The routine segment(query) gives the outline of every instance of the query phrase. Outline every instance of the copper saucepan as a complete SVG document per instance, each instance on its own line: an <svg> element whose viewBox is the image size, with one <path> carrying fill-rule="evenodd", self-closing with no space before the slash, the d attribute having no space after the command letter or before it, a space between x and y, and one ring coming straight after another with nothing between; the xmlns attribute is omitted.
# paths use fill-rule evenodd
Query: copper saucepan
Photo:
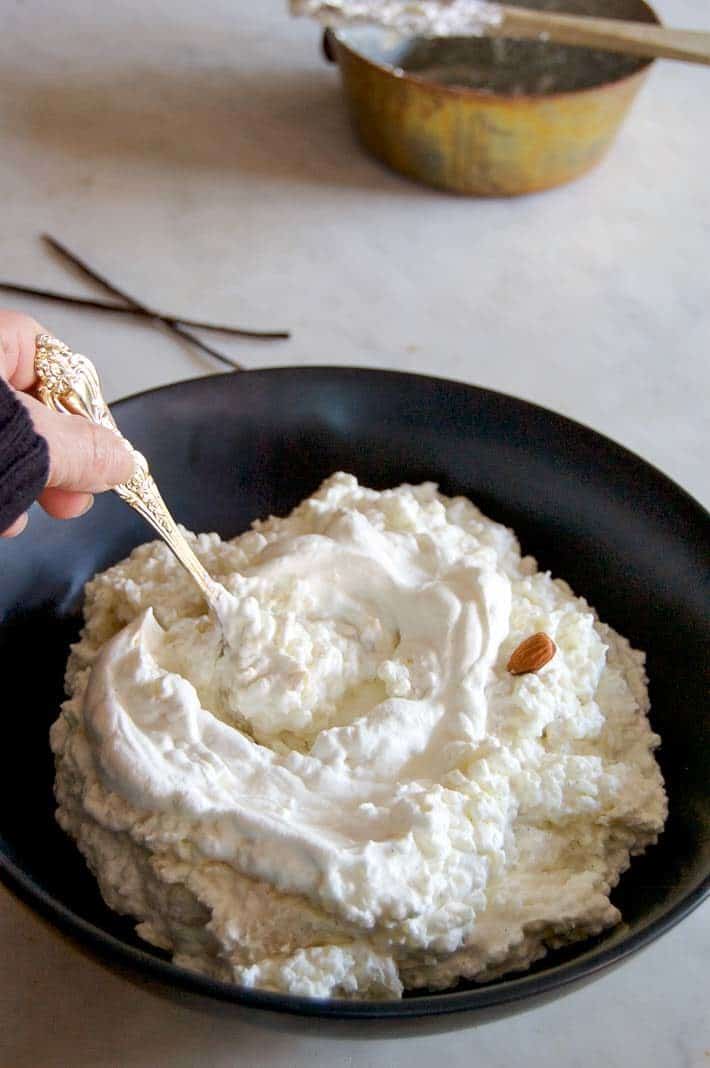
<svg viewBox="0 0 710 1068"><path fill-rule="evenodd" d="M463 194L483 196L515 195L541 190L570 181L596 165L609 148L653 61L540 41L485 38L397 39L387 30L361 26L326 32L325 53L338 63L351 116L358 136L367 150L395 170L434 187ZM522 6L654 23L661 21L643 0L527 0Z"/></svg>

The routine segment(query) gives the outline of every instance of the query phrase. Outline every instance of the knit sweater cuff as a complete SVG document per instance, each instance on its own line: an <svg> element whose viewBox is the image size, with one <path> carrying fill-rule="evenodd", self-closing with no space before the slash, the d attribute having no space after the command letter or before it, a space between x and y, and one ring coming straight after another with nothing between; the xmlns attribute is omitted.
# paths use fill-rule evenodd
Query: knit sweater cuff
<svg viewBox="0 0 710 1068"><path fill-rule="evenodd" d="M49 472L49 456L47 442L34 429L30 415L13 390L0 378L0 532L8 528L32 503L45 487Z"/></svg>

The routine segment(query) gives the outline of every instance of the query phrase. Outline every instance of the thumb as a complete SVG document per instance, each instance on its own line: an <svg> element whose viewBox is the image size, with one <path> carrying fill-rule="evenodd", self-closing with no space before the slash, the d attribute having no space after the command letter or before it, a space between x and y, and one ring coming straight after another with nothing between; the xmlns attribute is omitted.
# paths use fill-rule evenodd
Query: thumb
<svg viewBox="0 0 710 1068"><path fill-rule="evenodd" d="M30 412L35 429L48 443L50 468L47 486L88 493L101 492L128 480L134 472L133 457L126 443L114 431L92 424L80 416L60 414L52 411L32 397L22 394L21 399Z"/></svg>

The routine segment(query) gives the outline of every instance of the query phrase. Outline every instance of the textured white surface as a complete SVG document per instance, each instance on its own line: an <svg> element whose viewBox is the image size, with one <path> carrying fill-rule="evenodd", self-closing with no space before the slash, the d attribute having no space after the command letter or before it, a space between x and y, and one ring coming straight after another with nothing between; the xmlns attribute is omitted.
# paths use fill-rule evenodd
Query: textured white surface
<svg viewBox="0 0 710 1068"><path fill-rule="evenodd" d="M375 23L388 28L401 35L450 36L478 34L486 27L500 24L503 14L493 3L482 3L478 0L291 0L290 7L293 14L311 17L320 21L323 25L334 27L356 23Z"/></svg>
<svg viewBox="0 0 710 1068"><path fill-rule="evenodd" d="M439 373L512 392L572 415L634 448L705 502L710 502L707 398L710 379L707 269L710 205L707 111L710 71L670 63L656 67L608 161L581 183L530 199L476 203L419 189L363 156L351 138L333 70L320 61L315 27L285 18L282 0L100 4L87 0L29 0L4 5L0 18L0 167L2 275L89 293L43 250L36 237L43 228L58 234L138 294L167 308L295 331L291 342L271 345L224 341L247 366L325 362L366 364ZM272 1065L423 1066L442 1059L454 1068L474 1062L504 1068L524 1057L529 1065L699 1067L709 1062L710 1038L703 990L710 947L707 907L637 958L584 990L525 1016L446 1037L367 1043L303 1038L268 1030L257 1020L222 1019L163 1002L109 975L63 943L2 890L0 902L0 1065L10 1068ZM76 348L94 355L110 397L205 372L208 364L151 328L35 302L21 303ZM707 0L663 0L659 12L674 24L710 29Z"/></svg>
<svg viewBox="0 0 710 1068"><path fill-rule="evenodd" d="M51 731L59 823L76 841L111 907L138 920L140 937L171 952L176 963L225 981L318 997L399 997L403 986L445 989L461 978L489 979L528 967L549 946L598 933L621 918L607 896L633 856L654 845L667 815L666 797L653 752L661 740L649 727L643 656L596 617L588 604L521 554L512 532L484 517L467 499L438 496L433 482L377 493L340 471L286 517L269 519L230 543L208 533L194 539L194 549L212 578L224 583L219 623L206 617L196 588L162 541L143 545L86 586L83 639L73 647L67 670L68 699ZM554 656L541 670L515 677L505 667L520 642L540 629L552 639Z"/></svg>

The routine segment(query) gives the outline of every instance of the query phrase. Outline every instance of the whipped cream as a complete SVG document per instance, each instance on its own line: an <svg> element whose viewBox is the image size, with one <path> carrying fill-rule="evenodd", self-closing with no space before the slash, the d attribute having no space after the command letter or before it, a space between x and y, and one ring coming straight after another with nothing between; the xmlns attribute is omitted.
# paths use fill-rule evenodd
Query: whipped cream
<svg viewBox="0 0 710 1068"><path fill-rule="evenodd" d="M521 557L513 533L487 519L467 499L442 497L432 483L376 493L341 472L285 518L271 518L229 543L214 535L190 536L199 558L229 592L229 643L204 608L199 593L162 543L146 545L87 585L83 638L73 649L66 674L69 698L52 730L59 823L76 839L111 907L138 918L138 933L188 967L243 984L318 996L393 997L407 987L446 987L463 977L481 980L528 966L548 947L600 931L620 918L608 895L632 855L654 842L667 814L662 779L652 751L660 741L649 727L643 659L562 582L536 571L534 559ZM537 674L512 677L505 664L520 640L542 629L556 641L558 654Z"/></svg>
<svg viewBox="0 0 710 1068"><path fill-rule="evenodd" d="M503 14L498 5L484 0L289 0L292 14L311 17L328 26L337 28L355 24L376 24L405 36L441 37L484 34L488 28L502 24Z"/></svg>

